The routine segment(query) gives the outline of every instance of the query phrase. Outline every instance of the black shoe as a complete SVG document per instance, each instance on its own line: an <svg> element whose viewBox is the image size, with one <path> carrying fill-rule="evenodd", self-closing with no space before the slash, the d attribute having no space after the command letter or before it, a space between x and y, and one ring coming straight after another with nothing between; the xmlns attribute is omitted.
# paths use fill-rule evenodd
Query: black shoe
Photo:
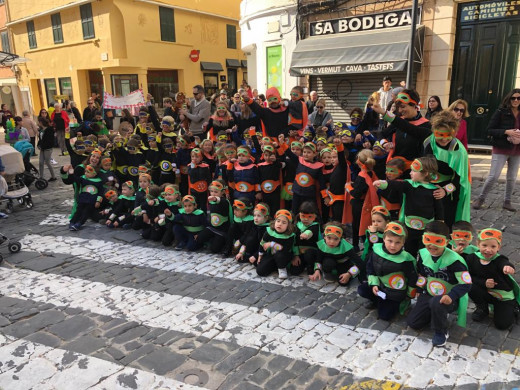
<svg viewBox="0 0 520 390"><path fill-rule="evenodd" d="M472 314L472 317L473 321L477 322L481 322L482 321L489 316L489 310L487 306L480 306L480 304Z"/></svg>
<svg viewBox="0 0 520 390"><path fill-rule="evenodd" d="M369 302L365 303L364 308L368 310L373 310L377 308L377 305L372 301L367 301Z"/></svg>
<svg viewBox="0 0 520 390"><path fill-rule="evenodd" d="M51 182L57 181L57 178L53 177L55 178L51 178L46 181Z"/></svg>

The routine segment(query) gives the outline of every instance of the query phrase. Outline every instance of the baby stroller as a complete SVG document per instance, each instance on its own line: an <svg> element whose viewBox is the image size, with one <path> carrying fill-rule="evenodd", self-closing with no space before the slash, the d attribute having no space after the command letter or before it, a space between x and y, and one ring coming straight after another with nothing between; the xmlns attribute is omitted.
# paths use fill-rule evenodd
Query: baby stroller
<svg viewBox="0 0 520 390"><path fill-rule="evenodd" d="M6 245L7 245L8 249L10 253L18 253L21 249L21 243L17 241L14 241L10 240L5 236L1 233L0 234L0 247ZM3 257L1 253L0 256L0 264L3 260Z"/></svg>
<svg viewBox="0 0 520 390"><path fill-rule="evenodd" d="M41 190L45 189L48 185L47 180L39 177L39 172L33 164L31 163L30 158L34 152L34 148L30 142L25 140L15 142L14 148L22 154L25 171L21 175L23 176L22 179L25 185L28 187L34 182L37 189Z"/></svg>
<svg viewBox="0 0 520 390"><path fill-rule="evenodd" d="M1 194L0 202L5 205L5 209L7 213L11 213L14 209L14 202L16 201L21 207L32 208L33 204L30 192L24 181L24 176L25 168L22 156L19 152L9 145L0 145L0 156L5 167L5 172L2 183L0 185L0 193Z"/></svg>

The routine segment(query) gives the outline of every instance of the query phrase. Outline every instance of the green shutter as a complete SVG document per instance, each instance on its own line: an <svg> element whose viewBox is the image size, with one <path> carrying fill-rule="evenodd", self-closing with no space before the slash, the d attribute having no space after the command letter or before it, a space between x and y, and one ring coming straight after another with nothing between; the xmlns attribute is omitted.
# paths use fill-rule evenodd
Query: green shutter
<svg viewBox="0 0 520 390"><path fill-rule="evenodd" d="M81 24L82 22L83 38L88 39L95 38L95 34L93 20L92 9L92 5L90 3L80 6Z"/></svg>
<svg viewBox="0 0 520 390"><path fill-rule="evenodd" d="M9 53L11 52L9 38L8 32L7 31L3 31L2 33L1 31L1 39L2 51Z"/></svg>
<svg viewBox="0 0 520 390"><path fill-rule="evenodd" d="M61 21L61 17L59 13L51 15L51 18L52 26L54 43L63 43L63 35Z"/></svg>
<svg viewBox="0 0 520 390"><path fill-rule="evenodd" d="M170 8L163 7L159 7L160 24L161 38L162 41L175 42L175 33L174 14L174 10Z"/></svg>
<svg viewBox="0 0 520 390"><path fill-rule="evenodd" d="M35 32L34 21L31 20L26 23L27 31L28 35L29 47L32 49L37 48L37 44Z"/></svg>
<svg viewBox="0 0 520 390"><path fill-rule="evenodd" d="M236 26L234 25L228 25L230 24L226 25L227 29L227 48L233 49L237 49L236 34Z"/></svg>

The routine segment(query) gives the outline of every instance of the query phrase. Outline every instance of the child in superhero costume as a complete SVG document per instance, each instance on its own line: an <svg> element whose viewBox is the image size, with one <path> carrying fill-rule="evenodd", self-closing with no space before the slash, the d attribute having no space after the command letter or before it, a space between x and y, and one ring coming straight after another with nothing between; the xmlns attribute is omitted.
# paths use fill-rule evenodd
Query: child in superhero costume
<svg viewBox="0 0 520 390"><path fill-rule="evenodd" d="M366 263L368 283L363 283L358 286L358 294L362 297L369 299L370 303L378 309L378 319L389 321L404 307L403 303L408 303L408 290L415 296L415 292L409 287L417 284L417 274L415 268L415 258L403 250L406 239L406 228L398 222L389 222L384 229L383 243L374 243L372 252L368 256Z"/></svg>
<svg viewBox="0 0 520 390"><path fill-rule="evenodd" d="M458 253L465 259L466 259L468 255L474 253L478 251L478 247L472 244L473 238L474 229L470 222L463 221L456 221L452 227L451 239L450 243L451 249Z"/></svg>
<svg viewBox="0 0 520 390"><path fill-rule="evenodd" d="M467 293L471 290L472 280L465 261L462 257L455 252L447 248L450 231L448 226L440 221L432 221L426 225L422 239L425 248L420 249L417 261L417 269L418 275L417 286L419 294L417 302L408 315L406 324L414 329L420 329L430 325L434 332L432 342L433 346L444 346L448 338L448 314L458 309L458 325L464 327L466 323L466 314L468 298Z"/></svg>
<svg viewBox="0 0 520 390"><path fill-rule="evenodd" d="M317 254L317 242L322 239L321 234L321 230L319 220L319 210L314 202L305 202L301 205L295 226L295 242L296 254L291 263L289 270L292 275L298 275L306 269L308 275L312 274L314 270L314 264Z"/></svg>
<svg viewBox="0 0 520 390"><path fill-rule="evenodd" d="M282 209L275 214L274 219L266 230L260 244L262 249L263 255L258 258L256 271L259 276L267 276L273 272L278 270L278 275L280 279L287 279L288 275L287 268L294 255L294 247L295 239L294 228L292 223L293 219L292 215L288 210Z"/></svg>
<svg viewBox="0 0 520 390"><path fill-rule="evenodd" d="M268 226L270 225L270 213L268 205L264 203L258 203L255 207L253 213L253 221L254 223L248 235L244 237L244 241L241 245L239 250L235 258L238 262L243 263L248 262L256 266L257 261L260 253L263 253L260 247L260 243Z"/></svg>
<svg viewBox="0 0 520 390"><path fill-rule="evenodd" d="M333 221L324 225L323 238L317 242L318 254L314 266L314 273L309 276L309 280L314 281L321 279L322 275L325 280L332 281L337 281L340 285L345 286L349 284L351 280L359 274L359 268L357 264L360 264L360 258L354 250L352 245L344 239L344 226L338 222Z"/></svg>
<svg viewBox="0 0 520 390"><path fill-rule="evenodd" d="M206 216L204 212L197 208L197 204L195 199L192 195L187 195L182 198L182 207L179 211L179 214L175 215L173 219L174 226L173 227L174 235L177 241L176 251L186 249L193 252L196 248L196 240L197 236L204 228L206 224Z"/></svg>
<svg viewBox="0 0 520 390"><path fill-rule="evenodd" d="M520 288L512 276L515 272L515 267L506 256L499 254L502 242L502 232L496 229L489 228L479 231L477 241L478 251L468 255L466 259L473 283L469 296L476 304L476 309L472 314L472 319L478 323L489 316L489 305L493 305L493 319L496 328L502 330L509 329L515 321L515 314L518 315L518 305L520 301Z"/></svg>

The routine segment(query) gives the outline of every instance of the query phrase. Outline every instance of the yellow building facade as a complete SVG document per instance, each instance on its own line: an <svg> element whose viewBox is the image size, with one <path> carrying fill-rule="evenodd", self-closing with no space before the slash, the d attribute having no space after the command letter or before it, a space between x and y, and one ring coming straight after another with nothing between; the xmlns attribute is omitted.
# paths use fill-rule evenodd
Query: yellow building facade
<svg viewBox="0 0 520 390"><path fill-rule="evenodd" d="M227 83L230 90L237 89L246 75L246 60L241 48L238 28L240 0L228 0L225 7L219 2L197 0L190 2L179 0L54 0L51 8L48 2L36 2L32 0L8 0L8 27L11 33L15 53L28 59L28 63L20 65L20 71L17 77L20 88L29 88L35 113L59 98L74 100L79 107L85 107L87 98L94 92L101 93L105 90L116 95L124 95L140 87L145 94L150 92L157 102L179 91L186 92L190 97L192 87L198 84L205 85L208 95L219 90L223 83Z"/></svg>

